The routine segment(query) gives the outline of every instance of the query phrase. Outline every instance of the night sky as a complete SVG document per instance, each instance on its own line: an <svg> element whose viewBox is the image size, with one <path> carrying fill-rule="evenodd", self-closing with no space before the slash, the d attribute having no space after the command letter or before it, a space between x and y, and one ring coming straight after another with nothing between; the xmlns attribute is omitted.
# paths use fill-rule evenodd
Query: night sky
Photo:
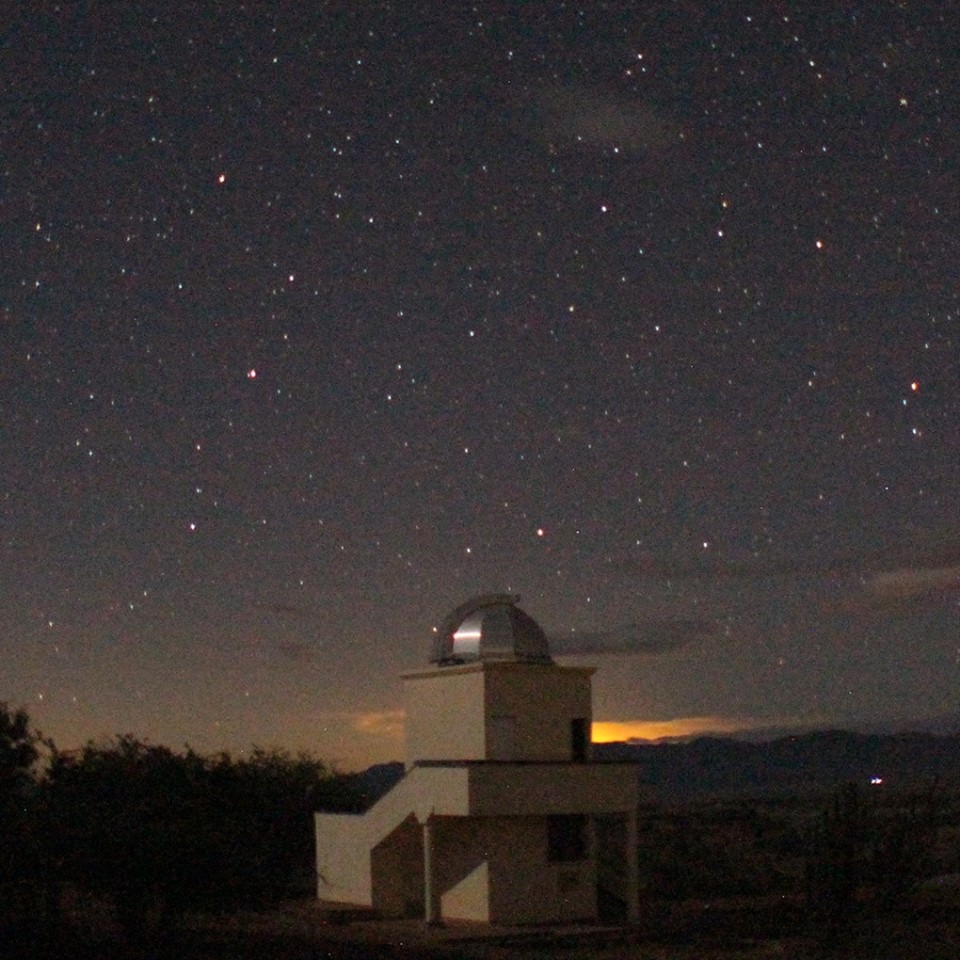
<svg viewBox="0 0 960 960"><path fill-rule="evenodd" d="M269 745L308 750L345 768L402 756L400 671L426 664L433 625L472 594L511 590L563 649L596 664L594 706L599 736L916 720L960 707L960 38L953 3L740 2L544 3L35 2L6 10L0 46L0 699L27 708L35 724L64 748L117 732L201 750Z"/></svg>

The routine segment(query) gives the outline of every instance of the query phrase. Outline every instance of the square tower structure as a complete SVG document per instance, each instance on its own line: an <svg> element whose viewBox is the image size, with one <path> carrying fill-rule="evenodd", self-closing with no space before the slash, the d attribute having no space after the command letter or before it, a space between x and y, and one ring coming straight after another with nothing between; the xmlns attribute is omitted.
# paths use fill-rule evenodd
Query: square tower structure
<svg viewBox="0 0 960 960"><path fill-rule="evenodd" d="M466 919L501 924L564 922L636 917L638 906L636 847L637 777L634 765L590 763L591 668L554 664L544 632L517 604L519 597L496 594L479 597L453 610L435 635L429 666L403 674L406 705L406 773L402 780L363 815L316 814L318 893L321 898L371 906L388 916L422 915L425 920Z"/></svg>

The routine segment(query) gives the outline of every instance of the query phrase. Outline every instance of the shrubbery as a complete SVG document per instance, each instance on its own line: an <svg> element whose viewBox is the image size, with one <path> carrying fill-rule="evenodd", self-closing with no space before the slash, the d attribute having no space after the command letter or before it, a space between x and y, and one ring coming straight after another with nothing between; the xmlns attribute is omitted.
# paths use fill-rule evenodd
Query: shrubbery
<svg viewBox="0 0 960 960"><path fill-rule="evenodd" d="M38 895L52 913L67 888L111 903L118 921L130 935L172 927L185 912L229 909L273 901L312 881L312 812L317 809L353 809L357 802L345 778L335 775L316 759L259 749L240 759L225 753L209 757L189 750L179 753L126 736L101 744L88 744L77 752L58 752L51 744L49 767L40 775L36 769L39 740L22 710L12 713L0 703L0 805L7 842L0 846L0 886L8 920L14 921L13 904L20 903L19 914L37 913Z"/></svg>
<svg viewBox="0 0 960 960"><path fill-rule="evenodd" d="M806 881L808 901L816 912L834 922L844 922L863 905L882 910L894 907L929 874L939 828L943 796L935 784L924 791L885 802L876 796L867 799L857 785L849 784L836 792L811 833L807 863Z"/></svg>
<svg viewBox="0 0 960 960"><path fill-rule="evenodd" d="M789 822L747 806L716 808L708 803L669 813L655 813L648 817L641 829L640 864L644 885L653 895L672 898L743 896L795 891L798 879L789 869L790 857L785 858L782 850L796 847L798 830Z"/></svg>
<svg viewBox="0 0 960 960"><path fill-rule="evenodd" d="M771 895L803 895L813 915L834 923L841 922L863 908L880 913L898 905L925 879L936 873L955 869L960 853L951 851L949 831L944 831L945 794L935 786L906 795L848 785L837 790L827 801L812 799L776 802L704 802L676 808L652 810L640 819L639 862L643 886L652 896L679 899Z"/></svg>

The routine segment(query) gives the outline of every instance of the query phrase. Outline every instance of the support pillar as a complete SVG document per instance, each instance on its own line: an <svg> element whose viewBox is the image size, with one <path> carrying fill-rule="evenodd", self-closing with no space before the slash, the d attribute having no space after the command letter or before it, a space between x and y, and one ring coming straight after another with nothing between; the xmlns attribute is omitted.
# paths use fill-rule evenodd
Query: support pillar
<svg viewBox="0 0 960 960"><path fill-rule="evenodd" d="M423 854L424 894L424 919L427 925L438 926L442 925L440 898L436 883L434 847L435 842L433 818L431 813L423 822Z"/></svg>

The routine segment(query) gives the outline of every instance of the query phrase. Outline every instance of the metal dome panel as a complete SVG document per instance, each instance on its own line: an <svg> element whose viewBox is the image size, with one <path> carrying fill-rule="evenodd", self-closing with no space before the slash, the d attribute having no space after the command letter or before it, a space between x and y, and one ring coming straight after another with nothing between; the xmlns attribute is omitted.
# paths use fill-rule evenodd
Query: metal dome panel
<svg viewBox="0 0 960 960"><path fill-rule="evenodd" d="M472 662L482 660L510 660L545 663L552 662L547 639L543 631L534 620L517 606L520 597L506 594L491 594L477 597L457 607L444 620L433 643L431 662L444 665Z"/></svg>

